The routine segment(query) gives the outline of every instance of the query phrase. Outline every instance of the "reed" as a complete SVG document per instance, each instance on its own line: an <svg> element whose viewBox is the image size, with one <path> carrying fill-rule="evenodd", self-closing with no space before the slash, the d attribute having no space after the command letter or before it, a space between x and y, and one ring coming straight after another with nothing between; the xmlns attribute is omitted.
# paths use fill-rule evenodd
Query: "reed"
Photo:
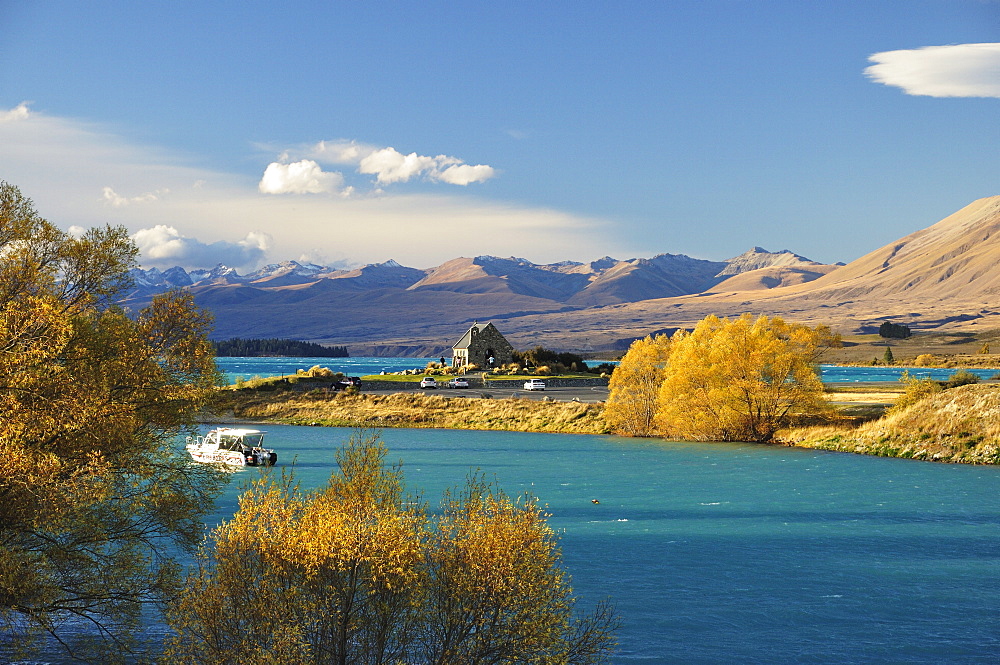
<svg viewBox="0 0 1000 665"><path fill-rule="evenodd" d="M416 427L564 433L603 434L609 432L603 420L603 407L599 404L575 402L550 402L518 398L494 399L403 393L384 395L337 395L332 397L321 393L289 393L262 394L233 394L227 405L236 418L281 422L288 424L363 427Z"/></svg>
<svg viewBox="0 0 1000 665"><path fill-rule="evenodd" d="M908 406L891 410L882 418L853 427L837 426L802 428L782 433L781 441L790 445L858 453L949 462L984 464L1000 464L1000 385L964 385L932 394Z"/></svg>

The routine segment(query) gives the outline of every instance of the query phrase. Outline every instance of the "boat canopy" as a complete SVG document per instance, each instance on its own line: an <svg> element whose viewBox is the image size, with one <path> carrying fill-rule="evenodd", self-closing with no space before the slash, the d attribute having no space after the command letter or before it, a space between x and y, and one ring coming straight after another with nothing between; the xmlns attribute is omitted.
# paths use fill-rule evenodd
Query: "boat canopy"
<svg viewBox="0 0 1000 665"><path fill-rule="evenodd" d="M262 446L263 432L259 430L247 429L226 428L217 431L219 448L230 450L237 450L243 447L248 447L253 448Z"/></svg>

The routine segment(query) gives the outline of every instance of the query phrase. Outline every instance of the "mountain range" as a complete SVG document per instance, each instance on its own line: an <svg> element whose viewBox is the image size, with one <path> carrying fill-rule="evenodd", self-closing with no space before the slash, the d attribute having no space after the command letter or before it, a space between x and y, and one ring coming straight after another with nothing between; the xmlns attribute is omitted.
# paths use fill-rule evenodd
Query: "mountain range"
<svg viewBox="0 0 1000 665"><path fill-rule="evenodd" d="M211 310L217 319L214 337L283 337L347 346L352 355L440 355L475 321L492 321L518 349L541 345L559 350L622 350L636 336L690 326L709 313L731 316L746 312L780 315L802 323L824 323L844 333L871 331L886 319L923 329L989 324L1000 327L1000 269L1000 196L978 200L932 226L876 250L846 265L820 264L786 250L773 253L757 247L726 261L708 261L674 253L624 260L607 257L586 263L568 261L540 266L521 258L485 256L453 259L431 269L409 268L392 260L347 271L291 261L269 265L245 275L221 265L209 270L133 270L135 287L125 304L139 307L154 294L170 288L189 288L198 304Z"/></svg>

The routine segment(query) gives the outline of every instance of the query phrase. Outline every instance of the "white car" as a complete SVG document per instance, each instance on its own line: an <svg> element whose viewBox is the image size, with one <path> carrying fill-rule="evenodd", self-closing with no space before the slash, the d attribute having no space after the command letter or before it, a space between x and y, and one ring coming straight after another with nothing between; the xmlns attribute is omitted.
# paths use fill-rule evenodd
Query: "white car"
<svg viewBox="0 0 1000 665"><path fill-rule="evenodd" d="M539 390L544 391L546 386L545 382L540 379L530 379L524 383L524 390L529 391L535 390Z"/></svg>
<svg viewBox="0 0 1000 665"><path fill-rule="evenodd" d="M420 389L434 389L438 388L438 384L436 380L432 377L424 377L420 383Z"/></svg>
<svg viewBox="0 0 1000 665"><path fill-rule="evenodd" d="M467 379L461 378L453 379L447 384L449 388L469 388L469 383Z"/></svg>

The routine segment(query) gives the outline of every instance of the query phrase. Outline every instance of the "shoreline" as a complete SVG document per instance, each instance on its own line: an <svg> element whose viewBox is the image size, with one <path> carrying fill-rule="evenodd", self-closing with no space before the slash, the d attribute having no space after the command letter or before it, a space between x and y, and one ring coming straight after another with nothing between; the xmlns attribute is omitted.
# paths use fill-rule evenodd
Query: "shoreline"
<svg viewBox="0 0 1000 665"><path fill-rule="evenodd" d="M547 433L614 435L603 421L603 402L543 401L522 396L498 398L449 393L430 394L408 390L380 394L356 394L284 391L220 394L219 412L201 414L199 424L243 424L378 428L453 429ZM1000 414L1000 384L994 381L943 391L939 406L928 407L904 423L884 423L883 413L905 390L899 382L875 381L825 385L825 398L837 410L838 418L824 423L782 429L769 445L941 462L992 465L1000 465L1000 435L980 436L974 423L964 422L956 430L942 429L941 414L955 408L950 398L997 399ZM976 402L962 409L966 421L975 420L983 407Z"/></svg>

